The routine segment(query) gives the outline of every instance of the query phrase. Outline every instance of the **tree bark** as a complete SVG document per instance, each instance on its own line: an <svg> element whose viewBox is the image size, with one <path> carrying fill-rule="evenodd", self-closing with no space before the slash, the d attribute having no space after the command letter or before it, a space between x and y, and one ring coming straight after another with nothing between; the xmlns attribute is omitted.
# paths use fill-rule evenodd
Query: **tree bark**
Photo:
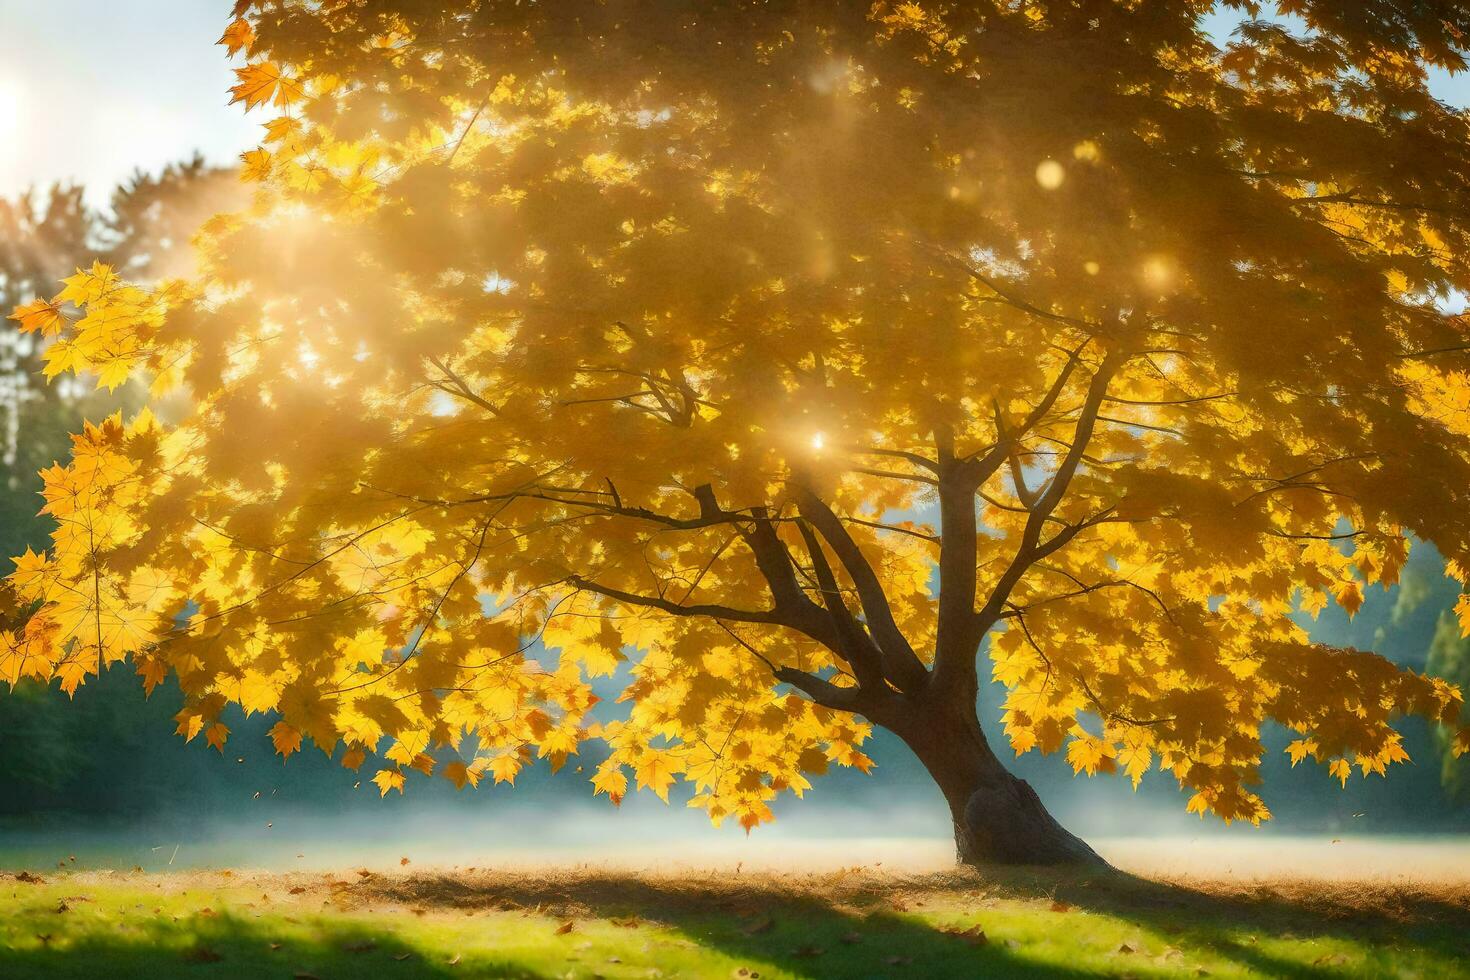
<svg viewBox="0 0 1470 980"><path fill-rule="evenodd" d="M958 861L963 864L1050 865L1067 864L1106 867L1106 863L1090 846L1061 826L1047 810L1029 784L1008 772L987 743L971 700L969 709L952 705L934 705L917 708L906 718L889 726L905 741L940 787L951 810Z"/></svg>

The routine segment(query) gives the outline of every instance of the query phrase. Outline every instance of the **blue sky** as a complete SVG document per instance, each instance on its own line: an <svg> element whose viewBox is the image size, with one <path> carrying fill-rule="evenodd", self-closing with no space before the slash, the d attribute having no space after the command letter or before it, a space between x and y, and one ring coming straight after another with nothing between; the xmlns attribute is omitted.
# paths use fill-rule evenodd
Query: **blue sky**
<svg viewBox="0 0 1470 980"><path fill-rule="evenodd" d="M256 142L258 123L227 103L233 77L223 48L214 45L228 22L232 0L0 0L0 195L10 195L29 185L69 179L89 186L93 201L104 201L110 188L139 166L150 171L200 150L213 162L227 163Z"/></svg>
<svg viewBox="0 0 1470 980"><path fill-rule="evenodd" d="M223 49L214 45L228 21L232 0L0 0L0 196L59 180L80 182L89 187L93 201L104 202L110 189L139 166L150 171L200 150L212 162L227 163L255 143L259 122L226 103L233 78ZM1459 105L1470 104L1470 74L1450 77L1439 72L1434 85L1440 97ZM1215 16L1208 25L1217 36L1227 34L1235 18Z"/></svg>

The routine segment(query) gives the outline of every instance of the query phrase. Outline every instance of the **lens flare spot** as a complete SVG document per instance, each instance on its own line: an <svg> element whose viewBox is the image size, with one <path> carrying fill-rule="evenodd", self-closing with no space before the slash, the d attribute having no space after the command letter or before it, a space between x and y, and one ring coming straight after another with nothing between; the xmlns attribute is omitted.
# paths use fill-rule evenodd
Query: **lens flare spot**
<svg viewBox="0 0 1470 980"><path fill-rule="evenodd" d="M1055 160L1048 159L1039 164L1036 170L1035 175L1037 182L1043 189L1052 190L1059 188L1066 178L1065 169L1061 163Z"/></svg>

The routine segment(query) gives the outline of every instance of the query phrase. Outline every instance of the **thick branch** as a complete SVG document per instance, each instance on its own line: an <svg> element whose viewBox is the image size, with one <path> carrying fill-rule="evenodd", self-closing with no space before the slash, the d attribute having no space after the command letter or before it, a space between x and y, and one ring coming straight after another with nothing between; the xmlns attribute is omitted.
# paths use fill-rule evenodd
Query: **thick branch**
<svg viewBox="0 0 1470 980"><path fill-rule="evenodd" d="M812 561L813 568L824 603L842 641L837 651L849 663L863 688L874 694L886 690L887 680L884 675L881 652L871 637L849 610L819 540L804 520L798 526Z"/></svg>
<svg viewBox="0 0 1470 980"><path fill-rule="evenodd" d="M881 652L885 674L894 685L904 691L917 691L926 683L927 672L895 621L889 601L878 577L855 541L830 507L806 486L792 482L791 488L801 514L829 544L855 585L868 627Z"/></svg>

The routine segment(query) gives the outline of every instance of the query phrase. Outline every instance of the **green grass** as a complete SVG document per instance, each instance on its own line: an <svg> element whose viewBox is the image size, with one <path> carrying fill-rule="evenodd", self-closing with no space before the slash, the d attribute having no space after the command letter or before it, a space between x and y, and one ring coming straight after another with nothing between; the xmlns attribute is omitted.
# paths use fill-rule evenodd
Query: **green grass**
<svg viewBox="0 0 1470 980"><path fill-rule="evenodd" d="M1299 976L1470 977L1470 899L1462 888L1280 883L1212 889L1126 877L970 872L921 876L881 875L869 870L840 874L643 876L593 870L539 874L406 870L400 873L289 875L204 872L171 875L86 873L47 875L39 884L0 874L0 977L224 978L625 977L868 977Z"/></svg>

